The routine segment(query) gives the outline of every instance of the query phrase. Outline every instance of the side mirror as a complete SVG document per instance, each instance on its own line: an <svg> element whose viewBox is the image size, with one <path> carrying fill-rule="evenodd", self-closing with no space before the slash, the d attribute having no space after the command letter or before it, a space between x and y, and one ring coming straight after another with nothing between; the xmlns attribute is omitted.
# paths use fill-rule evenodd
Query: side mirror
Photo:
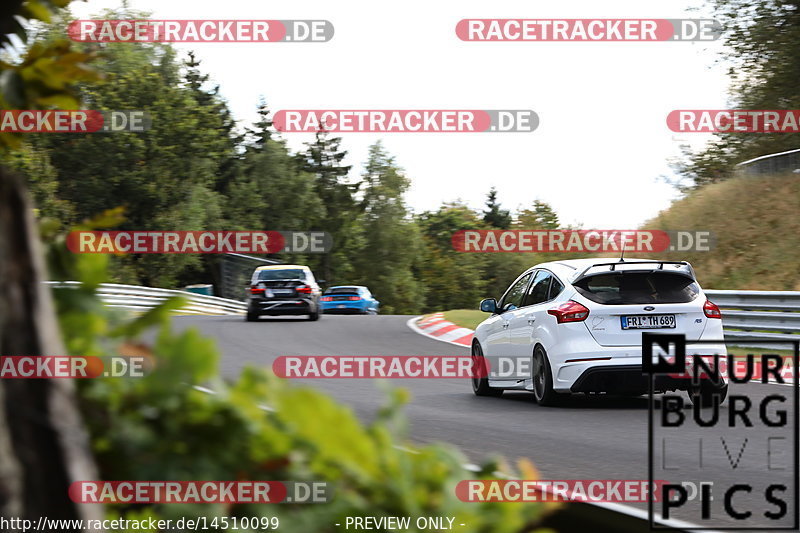
<svg viewBox="0 0 800 533"><path fill-rule="evenodd" d="M497 311L497 301L493 298L489 298L481 301L480 304L480 310L484 312L495 314Z"/></svg>

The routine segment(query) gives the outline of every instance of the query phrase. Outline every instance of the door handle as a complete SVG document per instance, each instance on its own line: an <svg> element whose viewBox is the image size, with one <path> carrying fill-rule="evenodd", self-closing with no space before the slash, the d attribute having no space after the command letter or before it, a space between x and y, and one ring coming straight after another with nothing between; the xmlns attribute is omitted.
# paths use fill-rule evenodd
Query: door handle
<svg viewBox="0 0 800 533"><path fill-rule="evenodd" d="M529 325L533 325L534 321L535 323L536 318L534 317L535 318L530 318L528 319L528 323Z"/></svg>
<svg viewBox="0 0 800 533"><path fill-rule="evenodd" d="M502 327L504 328L502 329L507 329L509 326L508 322L504 322Z"/></svg>

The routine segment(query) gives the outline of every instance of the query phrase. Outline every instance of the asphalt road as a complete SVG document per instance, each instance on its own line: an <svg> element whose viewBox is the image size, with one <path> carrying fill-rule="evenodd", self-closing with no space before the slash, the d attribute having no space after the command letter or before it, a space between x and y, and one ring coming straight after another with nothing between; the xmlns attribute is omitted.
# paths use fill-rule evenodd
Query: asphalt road
<svg viewBox="0 0 800 533"><path fill-rule="evenodd" d="M392 381L410 390L413 398L406 409L412 440L420 444L437 441L458 445L473 463L496 454L512 460L528 456L540 471L543 479L648 479L648 398L573 397L556 408L539 407L529 392L506 392L502 398L475 397L467 380L409 379ZM318 323L290 317L263 320L251 324L238 317L182 317L175 320L178 328L194 326L216 340L222 353L221 368L225 377L236 377L244 366L269 367L278 355L468 355L468 349L424 337L407 327L408 316L324 316ZM656 431L657 454L666 448L664 466L681 468L668 478L657 471L656 478L677 481L692 479L714 480L714 489L723 490L734 483L750 483L754 489L751 497L741 493L732 500L743 510L749 509L763 521L763 512L778 509L764 499L763 488L786 477L786 472L767 468L793 467L794 450L790 441L772 441L772 452L768 456L767 435L797 435L786 428L768 431L757 421L759 401L777 391L790 394L791 386L749 384L732 387L731 394L745 393L756 407L751 412L756 428L737 427L723 430L723 438L691 423L680 428ZM322 390L351 406L362 419L369 420L384 399L373 381L353 379L297 380ZM722 512L723 494L715 492L712 507L715 526L742 526ZM701 523L697 500L673 517ZM778 494L789 501L789 515L793 516L794 487L790 484L788 493ZM722 423L727 423L729 402L720 411ZM703 469L698 471L701 440L703 448ZM647 504L630 504L645 509ZM683 411L691 419L690 408Z"/></svg>

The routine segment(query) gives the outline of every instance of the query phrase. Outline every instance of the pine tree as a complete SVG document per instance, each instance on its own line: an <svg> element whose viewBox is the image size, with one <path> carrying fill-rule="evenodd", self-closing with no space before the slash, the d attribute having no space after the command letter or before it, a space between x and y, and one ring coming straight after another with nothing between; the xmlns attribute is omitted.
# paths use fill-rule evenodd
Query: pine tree
<svg viewBox="0 0 800 533"><path fill-rule="evenodd" d="M347 180L351 166L341 164L348 153L340 148L341 138L331 136L326 130L322 129L316 133L314 142L306 144L306 150L296 156L301 169L315 176L315 190L322 203L322 215L318 229L330 233L333 239L333 249L322 256L320 265L322 276L326 281L335 283L353 274L351 258L357 251L353 233L358 215L358 205L354 197L360 185Z"/></svg>
<svg viewBox="0 0 800 533"><path fill-rule="evenodd" d="M512 218L509 211L500 208L500 204L497 200L497 191L495 187L492 187L487 195L486 208L483 212L484 214L483 221L493 228L502 229L507 229L511 226Z"/></svg>

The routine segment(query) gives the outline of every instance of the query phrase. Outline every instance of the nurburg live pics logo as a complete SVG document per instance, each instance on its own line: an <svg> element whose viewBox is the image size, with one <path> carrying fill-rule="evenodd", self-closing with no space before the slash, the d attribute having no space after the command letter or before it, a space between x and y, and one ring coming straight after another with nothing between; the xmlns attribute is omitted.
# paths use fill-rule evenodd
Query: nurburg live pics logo
<svg viewBox="0 0 800 533"><path fill-rule="evenodd" d="M659 479L683 480L679 483L664 484L658 510L663 519L677 518L701 525L680 529L734 531L797 530L800 525L799 411L800 399L798 364L800 341L758 341L759 345L773 348L745 348L748 353L743 358L739 347L735 356L723 341L687 341L684 335L642 333L642 371L649 375L648 466L650 484ZM728 398L721 402L717 396L709 402L684 402L685 394L680 391L654 396L655 391L669 390L669 380L678 375L691 380L690 388L719 386L727 380ZM650 529L670 529L656 522L656 505L651 496L649 500ZM788 345L794 355L783 355ZM690 495L687 488L698 488Z"/></svg>

